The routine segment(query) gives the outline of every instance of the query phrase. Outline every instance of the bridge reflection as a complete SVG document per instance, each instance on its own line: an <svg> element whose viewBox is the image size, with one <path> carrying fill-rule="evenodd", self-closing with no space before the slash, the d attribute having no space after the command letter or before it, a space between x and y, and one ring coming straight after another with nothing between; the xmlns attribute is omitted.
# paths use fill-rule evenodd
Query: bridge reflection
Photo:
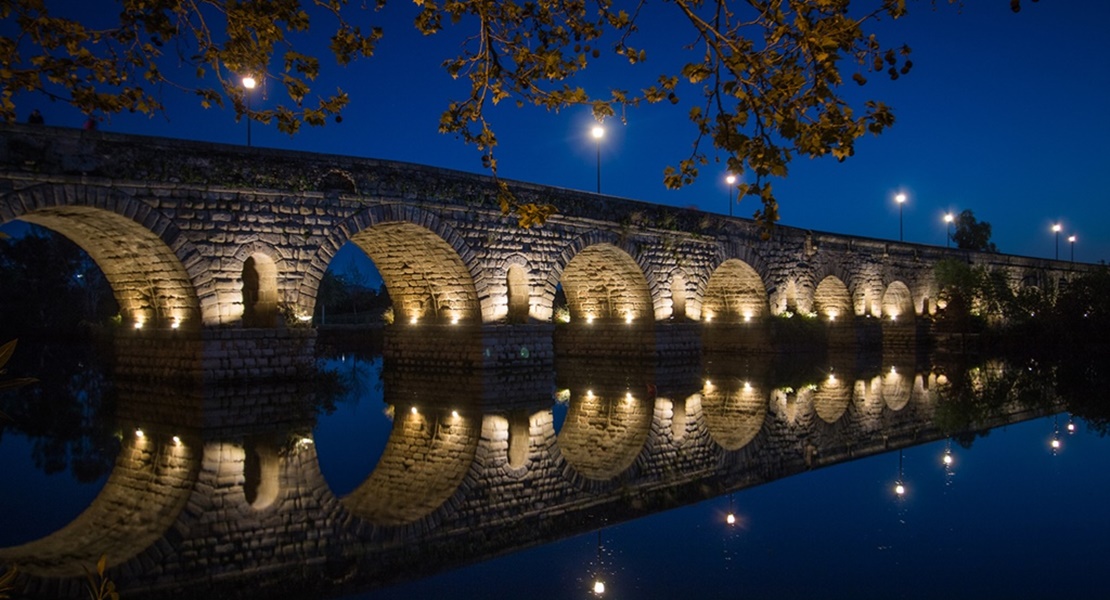
<svg viewBox="0 0 1110 600"><path fill-rule="evenodd" d="M1060 399L1046 392L1032 405L1010 385L1017 372L1000 363L969 370L908 355L835 356L799 363L795 357L708 355L688 363L651 355L636 361L556 358L555 369L489 369L458 373L432 368L387 369L381 377L393 424L378 465L351 494L337 498L321 472L312 433L322 393L297 382L242 385L199 380L190 385L147 377L119 381L118 420L124 441L108 483L89 508L61 531L24 545L0 550L0 563L20 565L20 584L32 595L51 597L83 596L84 570L106 554L111 575L127 597L314 597L339 595L418 577L837 463L1060 411ZM957 389L998 389L990 408L966 417L952 415ZM566 418L558 424L555 414L565 402Z"/></svg>

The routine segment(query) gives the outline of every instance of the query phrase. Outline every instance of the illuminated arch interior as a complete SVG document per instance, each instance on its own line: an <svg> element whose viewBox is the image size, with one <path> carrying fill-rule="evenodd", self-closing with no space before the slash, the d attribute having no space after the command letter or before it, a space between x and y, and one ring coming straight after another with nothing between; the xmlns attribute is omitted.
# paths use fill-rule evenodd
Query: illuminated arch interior
<svg viewBox="0 0 1110 600"><path fill-rule="evenodd" d="M111 287L123 317L129 325L197 327L201 325L198 297L183 266L171 249L151 231L130 219L101 209L77 206L62 206L40 209L21 216L22 220L45 227L66 237L81 247L100 268Z"/></svg>
<svg viewBox="0 0 1110 600"><path fill-rule="evenodd" d="M672 317L677 320L683 320L687 318L686 299L687 301L686 278L680 273L676 273L672 276L671 283L672 311Z"/></svg>
<svg viewBox="0 0 1110 600"><path fill-rule="evenodd" d="M480 435L481 424L471 417L439 411L425 413L413 406L397 406L392 430L380 460L368 479L341 501L355 515L379 525L399 525L413 522L427 516L444 504L456 491L472 464Z"/></svg>
<svg viewBox="0 0 1110 600"><path fill-rule="evenodd" d="M565 421L557 437L559 447L566 462L588 479L604 481L618 476L632 465L646 443L650 431L654 408L653 403L628 392L607 392L588 390L571 399Z"/></svg>
<svg viewBox="0 0 1110 600"><path fill-rule="evenodd" d="M910 291L904 283L895 281L888 286L882 298L882 313L884 317L888 317L892 319L904 318L909 319L913 317L914 313L914 307Z"/></svg>
<svg viewBox="0 0 1110 600"><path fill-rule="evenodd" d="M638 265L627 253L613 245L599 244L583 249L567 264L561 279L572 321L587 320L623 320L650 317L654 314L646 278Z"/></svg>
<svg viewBox="0 0 1110 600"><path fill-rule="evenodd" d="M738 450L751 442L761 430L768 410L768 397L765 391L758 385L729 378L719 383L707 382L703 387L701 398L702 411L705 417L710 436L722 449L729 451Z"/></svg>
<svg viewBox="0 0 1110 600"><path fill-rule="evenodd" d="M244 261L242 277L243 311L243 327L260 328L275 327L278 323L278 305L277 270L273 260L264 254L256 253Z"/></svg>
<svg viewBox="0 0 1110 600"><path fill-rule="evenodd" d="M752 267L738 259L729 259L722 263L711 275L706 290L702 313L704 319L737 322L764 316L768 309L768 304L766 288L758 274Z"/></svg>
<svg viewBox="0 0 1110 600"><path fill-rule="evenodd" d="M852 302L846 285L838 278L834 276L828 276L821 280L815 291L814 300L816 313L822 318L832 320L847 318L852 315Z"/></svg>
<svg viewBox="0 0 1110 600"><path fill-rule="evenodd" d="M521 265L514 264L509 266L507 273L508 311L509 322L519 323L528 321L530 306L530 297L527 273Z"/></svg>
<svg viewBox="0 0 1110 600"><path fill-rule="evenodd" d="M357 234L350 240L369 256L379 271L391 297L396 318L410 323L428 320L441 322L477 321L481 319L479 303L473 278L455 249L442 238L426 228L408 222L393 222L376 225Z"/></svg>

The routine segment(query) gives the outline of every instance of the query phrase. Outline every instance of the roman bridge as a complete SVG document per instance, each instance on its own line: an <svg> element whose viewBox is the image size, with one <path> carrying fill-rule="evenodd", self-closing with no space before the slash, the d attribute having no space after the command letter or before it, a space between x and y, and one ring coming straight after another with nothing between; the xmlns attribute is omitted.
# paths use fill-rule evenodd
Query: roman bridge
<svg viewBox="0 0 1110 600"><path fill-rule="evenodd" d="M82 246L103 271L116 295L125 324L152 339L165 332L211 341L250 336L312 337L293 331L310 323L322 277L339 248L351 241L364 251L378 268L394 304L394 332L439 330L452 326L478 332L477 352L511 362L520 351L509 330L567 320L573 326L594 325L617 331L622 324L648 334L633 341L651 342L670 325L727 328L767 322L772 315L802 315L849 328L882 322L883 329L913 331L915 322L937 311L938 290L932 267L947 256L1005 271L1013 285L1039 285L1066 277L1081 265L778 227L766 242L752 221L519 182L508 182L518 200L554 204L560 211L543 226L525 230L499 212L495 183L488 177L411 164L24 125L0 126L0 223L22 220L52 229ZM435 350L410 344L411 356L435 359ZM555 302L560 289L566 300L565 312ZM679 335L677 345L699 343Z"/></svg>

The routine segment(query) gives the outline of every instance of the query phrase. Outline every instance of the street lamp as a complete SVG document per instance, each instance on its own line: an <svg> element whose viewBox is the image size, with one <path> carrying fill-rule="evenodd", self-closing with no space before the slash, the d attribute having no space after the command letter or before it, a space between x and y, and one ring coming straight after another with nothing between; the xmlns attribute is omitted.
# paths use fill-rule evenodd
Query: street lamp
<svg viewBox="0 0 1110 600"><path fill-rule="evenodd" d="M946 247L950 247L950 243L952 238L952 233L951 229L955 218L952 213L948 213L944 215L944 221L946 224Z"/></svg>
<svg viewBox="0 0 1110 600"><path fill-rule="evenodd" d="M1052 226L1052 230L1055 235L1055 259L1058 260L1059 258L1059 238L1062 227L1058 222Z"/></svg>
<svg viewBox="0 0 1110 600"><path fill-rule="evenodd" d="M729 196L729 214L731 218L733 215L733 202L732 198L733 190L733 186L736 182L737 179L735 175L730 173L726 177L726 183L728 184Z"/></svg>
<svg viewBox="0 0 1110 600"><path fill-rule="evenodd" d="M254 77L249 75L242 78L242 85L247 91L244 93L247 113L247 146L251 147L251 123L252 119L250 114L251 108L251 91L256 87L257 83Z"/></svg>
<svg viewBox="0 0 1110 600"><path fill-rule="evenodd" d="M601 188L600 150L600 142L605 132L604 128L600 125L595 125L592 129L591 133L596 142L597 170L597 193L600 194Z"/></svg>
<svg viewBox="0 0 1110 600"><path fill-rule="evenodd" d="M1075 243L1077 239L1077 235L1072 235L1068 237L1068 241L1070 245L1070 261L1074 264L1074 253Z"/></svg>
<svg viewBox="0 0 1110 600"><path fill-rule="evenodd" d="M903 206L907 198L904 193L900 193L896 195L895 199L898 204L899 208L899 241L903 241Z"/></svg>

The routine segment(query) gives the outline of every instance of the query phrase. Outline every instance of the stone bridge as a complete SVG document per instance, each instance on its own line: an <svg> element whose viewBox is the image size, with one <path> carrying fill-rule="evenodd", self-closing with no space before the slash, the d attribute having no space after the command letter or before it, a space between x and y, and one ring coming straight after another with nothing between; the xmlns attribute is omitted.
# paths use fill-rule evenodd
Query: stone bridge
<svg viewBox="0 0 1110 600"><path fill-rule="evenodd" d="M378 268L394 304L395 332L464 327L487 332L476 351L498 364L513 360L520 348L503 339L513 325L544 326L559 320L614 332L623 324L642 333L630 345L654 341L673 324L696 333L677 336L679 346L711 327L757 329L775 315L800 315L850 329L881 322L884 329L914 332L914 322L938 311L934 264L950 257L1005 271L1013 285L1044 285L1086 266L778 227L766 242L752 221L519 182L508 183L519 200L554 204L560 211L543 226L525 230L499 212L494 182L488 177L411 164L24 125L0 126L0 223L21 220L52 229L82 246L103 271L115 292L125 324L152 338L167 332L217 345L245 330L287 331L310 323L321 279L338 250L349 241L363 250ZM435 349L410 344L410 357L435 358ZM218 351L208 346L200 352L211 365ZM566 311L556 315L558 292L566 298Z"/></svg>
<svg viewBox="0 0 1110 600"><path fill-rule="evenodd" d="M127 598L312 598L351 593L501 555L818 468L1059 411L1062 401L1052 392L1030 395L1028 390L1052 387L1036 373L992 363L972 371L915 361L912 356L878 355L872 360L823 363L820 370L788 370L768 357L689 364L671 361L630 366L626 361L558 360L554 374L519 377L519 370L478 370L465 377L386 372L384 401L393 408L393 426L377 466L350 495L335 496L320 469L312 433L318 398L301 382L217 383L122 379L116 383L122 449L105 487L87 510L58 532L22 546L0 549L0 565L19 564L19 587L35 598L86 598L84 569L109 556L109 574ZM991 409L960 420L954 390L964 387L998 400Z"/></svg>

